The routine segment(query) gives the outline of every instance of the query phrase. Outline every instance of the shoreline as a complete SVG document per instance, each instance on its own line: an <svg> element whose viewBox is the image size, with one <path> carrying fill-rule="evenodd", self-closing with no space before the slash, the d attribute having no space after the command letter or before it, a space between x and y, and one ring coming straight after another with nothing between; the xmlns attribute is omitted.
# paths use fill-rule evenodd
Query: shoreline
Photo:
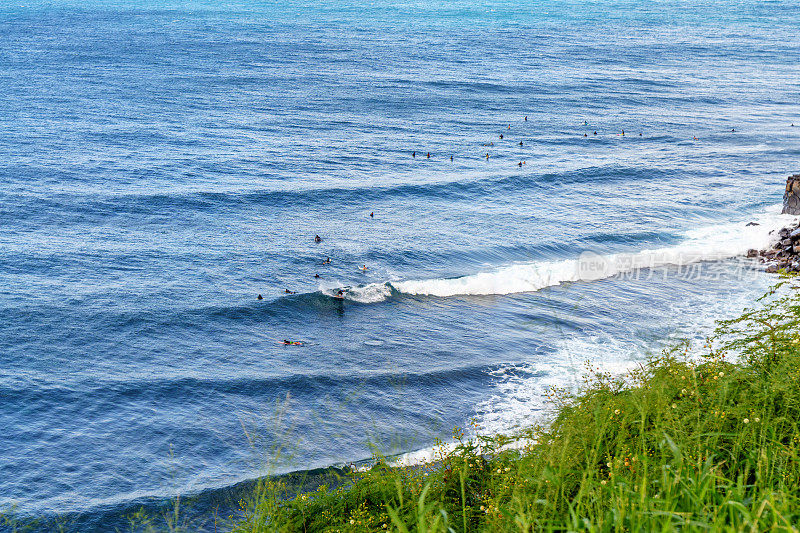
<svg viewBox="0 0 800 533"><path fill-rule="evenodd" d="M796 420L800 414L788 398L800 398L795 376L799 360L800 296L777 285L761 305L735 319L723 321L700 361L688 357L689 352L678 345L624 377L596 373L581 392L557 396L558 413L551 427L529 428L534 440L521 451L502 450L499 437L481 439L481 446L466 440L430 467L411 469L381 463L353 478L352 485L278 500L282 487L266 486L252 499L250 513L233 528L238 532L261 532L271 523L281 531L322 531L338 525L341 531L406 531L409 526L432 531L511 531L545 529L625 528L631 530L749 528L794 531L800 511L795 482L800 481L797 451L791 453L782 443L800 439L800 429L779 420ZM612 512L624 506L626 513ZM750 477L743 487L742 475Z"/></svg>
<svg viewBox="0 0 800 533"><path fill-rule="evenodd" d="M747 251L747 257L758 258L762 263L766 265L765 271L768 273L777 273L782 271L789 273L796 273L800 272L800 222L795 222L794 224L780 229L777 233L778 240L771 248L760 250L752 249Z"/></svg>

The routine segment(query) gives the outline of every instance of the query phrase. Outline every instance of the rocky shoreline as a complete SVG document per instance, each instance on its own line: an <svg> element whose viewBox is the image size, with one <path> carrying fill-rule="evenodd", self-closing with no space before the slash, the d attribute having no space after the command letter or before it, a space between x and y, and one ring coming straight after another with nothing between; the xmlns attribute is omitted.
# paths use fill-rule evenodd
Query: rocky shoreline
<svg viewBox="0 0 800 533"><path fill-rule="evenodd" d="M800 272L800 223L784 228L778 231L778 240L770 250L758 250L752 249L748 251L747 256L752 258L757 257L767 265L766 272L771 273L776 273L780 271L791 272ZM782 214L800 215L800 174L788 176L784 196Z"/></svg>
<svg viewBox="0 0 800 533"><path fill-rule="evenodd" d="M758 250L752 249L748 251L747 257L758 257L763 263L767 264L766 272L771 273L776 273L782 270L789 272L800 272L800 224L790 227L784 228L778 231L779 236L779 240L771 249L765 250Z"/></svg>

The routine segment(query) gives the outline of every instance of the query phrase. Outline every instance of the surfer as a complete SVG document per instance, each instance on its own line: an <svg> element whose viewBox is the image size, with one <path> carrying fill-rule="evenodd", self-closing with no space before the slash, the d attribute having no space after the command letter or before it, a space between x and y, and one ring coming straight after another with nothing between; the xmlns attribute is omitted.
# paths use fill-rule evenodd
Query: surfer
<svg viewBox="0 0 800 533"><path fill-rule="evenodd" d="M263 300L263 296L260 294L258 294L257 299L258 300Z"/></svg>
<svg viewBox="0 0 800 533"><path fill-rule="evenodd" d="M315 279L319 279L320 277L321 276L317 273L314 275Z"/></svg>
<svg viewBox="0 0 800 533"><path fill-rule="evenodd" d="M416 156L416 154L414 150L412 153L412 157L415 158Z"/></svg>
<svg viewBox="0 0 800 533"><path fill-rule="evenodd" d="M285 346L302 346L303 344L302 342L296 341L291 341L285 339L284 338L283 343Z"/></svg>
<svg viewBox="0 0 800 533"><path fill-rule="evenodd" d="M523 146L523 141L520 141L519 144L519 146Z"/></svg>
<svg viewBox="0 0 800 533"><path fill-rule="evenodd" d="M594 130L593 135L597 135L597 132L595 131Z"/></svg>
<svg viewBox="0 0 800 533"><path fill-rule="evenodd" d="M335 298L342 299L344 299L344 293L342 289L338 290L336 295Z"/></svg>
<svg viewBox="0 0 800 533"><path fill-rule="evenodd" d="M499 137L501 139L503 139L503 134L500 134Z"/></svg>
<svg viewBox="0 0 800 533"><path fill-rule="evenodd" d="M518 164L519 167L522 167L523 162L522 164L521 160Z"/></svg>
<svg viewBox="0 0 800 533"><path fill-rule="evenodd" d="M370 214L370 218L374 218L374 212L371 212Z"/></svg>
<svg viewBox="0 0 800 533"><path fill-rule="evenodd" d="M451 154L450 159L451 163L453 161L453 157Z"/></svg>
<svg viewBox="0 0 800 533"><path fill-rule="evenodd" d="M324 265L330 264L331 263L331 259L329 257L325 257L327 258L321 263Z"/></svg>
<svg viewBox="0 0 800 533"><path fill-rule="evenodd" d="M316 243L320 243L322 241L321 237L317 234L316 236L315 234L314 242Z"/></svg>
<svg viewBox="0 0 800 533"><path fill-rule="evenodd" d="M367 266L366 265L362 265L364 266L360 267L360 270L365 271L367 270Z"/></svg>
<svg viewBox="0 0 800 533"><path fill-rule="evenodd" d="M285 294L296 294L296 291L290 291L288 288L284 290Z"/></svg>
<svg viewBox="0 0 800 533"><path fill-rule="evenodd" d="M489 154L487 152L485 156L486 160L490 159L489 158Z"/></svg>

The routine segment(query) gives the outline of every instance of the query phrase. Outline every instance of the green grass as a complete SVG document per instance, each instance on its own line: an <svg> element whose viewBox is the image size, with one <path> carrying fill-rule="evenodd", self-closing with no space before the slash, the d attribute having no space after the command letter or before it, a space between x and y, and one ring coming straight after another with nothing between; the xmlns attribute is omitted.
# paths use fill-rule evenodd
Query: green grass
<svg viewBox="0 0 800 533"><path fill-rule="evenodd" d="M264 481L241 506L241 517L233 527L234 532L399 531L437 532L496 531L796 531L800 518L800 299L785 281L737 320L722 322L700 358L687 358L685 347L676 348L623 377L595 373L577 395L554 394L558 414L548 426L531 428L524 435L526 446L518 451L502 451L503 436L466 441L436 464L415 468L389 468L382 462L369 471L353 475L351 482L332 490L325 487L295 497L277 482Z"/></svg>

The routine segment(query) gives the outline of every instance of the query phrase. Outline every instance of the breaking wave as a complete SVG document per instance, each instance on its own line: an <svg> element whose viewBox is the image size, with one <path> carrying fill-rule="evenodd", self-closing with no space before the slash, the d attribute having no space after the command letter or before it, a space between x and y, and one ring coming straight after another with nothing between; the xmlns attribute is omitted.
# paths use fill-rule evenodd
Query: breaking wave
<svg viewBox="0 0 800 533"><path fill-rule="evenodd" d="M639 270L671 266L686 266L705 261L717 261L743 255L750 249L765 249L776 240L775 231L789 224L795 217L779 214L780 206L771 206L768 210L754 217L754 221L713 225L687 231L678 245L629 253L603 254L587 251L576 258L553 261L538 261L508 265L493 270L460 277L397 281L347 288L344 295L345 299L363 303L381 302L396 293L409 295L447 297L467 295L501 295L536 291L567 282L598 280ZM331 296L335 295L334 288L322 292Z"/></svg>

